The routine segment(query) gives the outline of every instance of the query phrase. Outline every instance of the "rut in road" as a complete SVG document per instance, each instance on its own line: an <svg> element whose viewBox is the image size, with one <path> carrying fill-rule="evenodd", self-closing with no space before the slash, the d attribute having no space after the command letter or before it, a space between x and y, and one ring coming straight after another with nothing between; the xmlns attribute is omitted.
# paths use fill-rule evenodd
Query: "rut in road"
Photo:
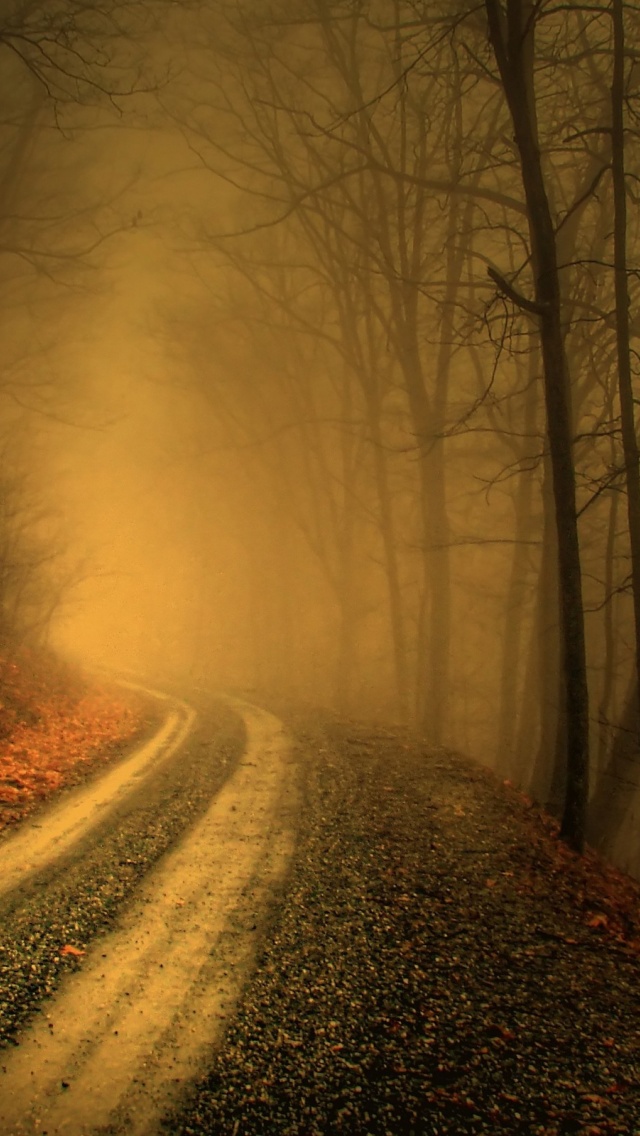
<svg viewBox="0 0 640 1136"><path fill-rule="evenodd" d="M122 684L167 702L169 709L168 715L159 731L129 757L98 778L71 792L60 804L49 809L41 823L29 822L2 842L0 895L8 893L25 879L68 851L104 818L105 810L127 795L135 783L157 763L172 756L183 743L193 727L196 716L195 711L184 702L138 684L120 680Z"/></svg>
<svg viewBox="0 0 640 1136"><path fill-rule="evenodd" d="M285 873L294 846L296 794L292 752L279 720L266 712L239 702L233 704L246 722L248 745L240 765L218 794L206 815L142 885L138 900L117 929L93 946L80 968L46 1005L47 1014L22 1033L19 1048L2 1057L3 1071L0 1081L0 1130L4 1136L47 1132L48 1136L82 1136L100 1131L145 1136L157 1132L160 1116L178 1100L182 1089L200 1070L220 1036L254 958L255 931L272 892Z"/></svg>

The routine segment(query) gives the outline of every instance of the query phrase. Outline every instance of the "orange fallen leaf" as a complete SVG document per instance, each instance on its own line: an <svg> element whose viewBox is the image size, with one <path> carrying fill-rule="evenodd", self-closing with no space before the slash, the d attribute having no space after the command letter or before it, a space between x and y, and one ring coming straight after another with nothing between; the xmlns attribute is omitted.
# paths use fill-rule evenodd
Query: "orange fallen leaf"
<svg viewBox="0 0 640 1136"><path fill-rule="evenodd" d="M608 917L602 913L596 913L587 921L586 925L593 928L606 927L608 926Z"/></svg>
<svg viewBox="0 0 640 1136"><path fill-rule="evenodd" d="M74 946L70 944L65 944L60 950L60 955L62 956L66 955L77 956L83 956L85 953L85 951Z"/></svg>

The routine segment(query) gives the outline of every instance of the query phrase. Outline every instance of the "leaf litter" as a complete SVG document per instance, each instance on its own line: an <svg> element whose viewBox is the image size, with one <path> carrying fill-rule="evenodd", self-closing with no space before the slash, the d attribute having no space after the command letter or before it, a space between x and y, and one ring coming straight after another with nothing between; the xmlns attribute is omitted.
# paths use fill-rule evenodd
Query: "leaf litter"
<svg viewBox="0 0 640 1136"><path fill-rule="evenodd" d="M499 1132L540 1136L637 1136L640 1132L640 954L639 886L591 853L578 858L557 840L557 826L524 796L477 765L404 736L276 707L295 735L307 786L297 856L264 941L258 968L207 1076L198 1083L183 1114L166 1119L172 1136L200 1133L251 1136L273 1133L319 1136L339 1131L359 1136ZM5 911L0 949L0 1038L14 1038L17 1026L55 986L64 966L79 967L89 939L108 926L143 874L202 807L224 771L224 763L209 773L198 757L204 738L194 748L191 774L163 782L130 810L106 840L103 832L81 860ZM86 776L95 766L80 745L69 747L62 780ZM25 813L61 782L36 778L21 800ZM48 715L22 713L22 725L37 728ZM234 728L225 725L236 761L242 749Z"/></svg>
<svg viewBox="0 0 640 1136"><path fill-rule="evenodd" d="M199 718L177 760L159 764L134 791L107 812L103 823L94 827L78 848L64 855L25 884L0 899L0 1049L19 1044L20 1029L34 1012L46 1011L47 1001L67 972L82 966L88 944L109 931L134 897L139 883L190 825L206 812L211 800L243 754L246 736L242 721L227 706L214 698L202 698L196 707ZM79 763L69 777L86 778L116 756L112 749L92 762Z"/></svg>
<svg viewBox="0 0 640 1136"><path fill-rule="evenodd" d="M376 732L323 715L298 714L275 707L295 735L307 782L297 855L245 997L205 1078L199 1081L182 1113L165 1118L171 1136L262 1136L266 1132L291 1136L383 1136L505 1133L538 1136L636 1136L640 1131L640 1044L639 885L601 862L593 853L577 858L558 841L555 823L535 809L530 800L474 763L400 735Z"/></svg>
<svg viewBox="0 0 640 1136"><path fill-rule="evenodd" d="M138 693L107 682L89 682L53 657L23 648L12 656L0 655L0 834L19 823L58 791L70 786L122 755L123 750L155 725L158 719L158 708Z"/></svg>

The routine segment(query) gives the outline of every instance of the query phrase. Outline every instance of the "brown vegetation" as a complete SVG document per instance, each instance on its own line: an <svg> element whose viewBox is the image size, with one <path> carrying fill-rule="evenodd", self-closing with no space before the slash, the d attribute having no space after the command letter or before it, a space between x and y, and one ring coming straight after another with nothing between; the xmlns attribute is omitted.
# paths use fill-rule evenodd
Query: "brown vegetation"
<svg viewBox="0 0 640 1136"><path fill-rule="evenodd" d="M23 649L14 655L0 655L0 830L19 821L45 798L60 789L74 783L121 752L121 747L132 741L146 723L148 712L140 696L106 682L88 682L49 656Z"/></svg>

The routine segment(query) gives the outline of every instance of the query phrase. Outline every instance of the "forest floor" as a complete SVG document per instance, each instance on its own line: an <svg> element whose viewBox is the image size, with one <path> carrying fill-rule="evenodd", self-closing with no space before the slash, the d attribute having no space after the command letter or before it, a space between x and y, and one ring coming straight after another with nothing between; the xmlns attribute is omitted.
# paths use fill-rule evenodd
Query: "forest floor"
<svg viewBox="0 0 640 1136"><path fill-rule="evenodd" d="M118 757L138 739L153 728L160 716L157 706L136 692L107 681L88 681L54 656L22 649L10 654L0 652L0 833L18 824L59 792L95 774Z"/></svg>
<svg viewBox="0 0 640 1136"><path fill-rule="evenodd" d="M187 1100L157 1128L170 1136L385 1136L507 1133L516 1136L640 1136L640 885L603 863L593 852L578 858L558 840L555 823L520 794L479 765L404 733L338 719L327 713L271 703L293 741L288 775L295 787L295 846L287 873L274 885L266 914L237 929L234 952L251 939L254 963L242 970L244 989ZM6 1042L10 1048L28 1001L35 1009L67 966L78 979L110 928L171 847L219 794L231 768L251 779L260 771L242 755L242 728L230 709L203 720L182 757L159 775L157 788L141 787L139 807L132 804L79 860L5 917ZM0 745L0 777L14 821L66 784L91 776L125 739L146 726L135 701L103 689L104 715L79 712L84 696L78 687L70 740L57 746L46 738L63 736L55 714L17 714L17 730ZM236 965L223 951L224 975ZM73 954L50 945L74 942ZM108 1132L132 1132L125 1121Z"/></svg>
<svg viewBox="0 0 640 1136"><path fill-rule="evenodd" d="M558 840L556 825L521 794L478 765L443 750L434 751L412 737L272 705L293 735L304 782L297 852L245 997L207 1076L200 1081L185 1112L167 1118L165 1130L173 1136L262 1136L266 1133L293 1136L383 1136L504 1133L543 1136L640 1136L640 886L593 855L575 856Z"/></svg>

